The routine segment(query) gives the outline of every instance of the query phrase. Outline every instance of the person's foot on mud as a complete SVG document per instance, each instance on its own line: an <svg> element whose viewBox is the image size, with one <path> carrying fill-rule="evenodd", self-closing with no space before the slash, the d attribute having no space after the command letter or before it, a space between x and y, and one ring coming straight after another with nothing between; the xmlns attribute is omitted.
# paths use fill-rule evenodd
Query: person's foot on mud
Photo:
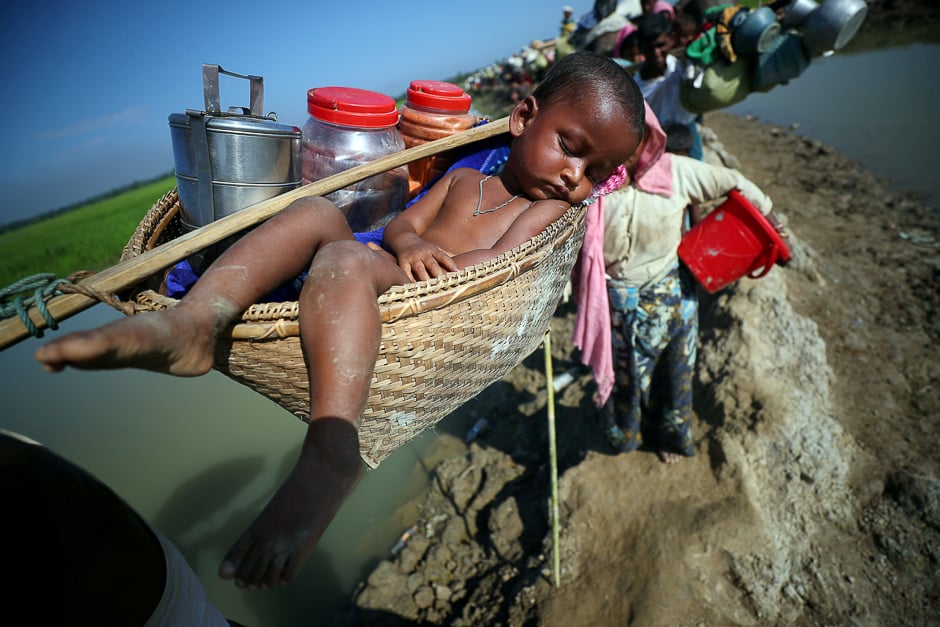
<svg viewBox="0 0 940 627"><path fill-rule="evenodd" d="M238 587L256 590L287 584L295 578L334 517L357 484L362 472L362 463L359 457L358 434L350 423L341 419L325 418L311 423L297 464L258 517L225 555L218 572L221 579L234 580Z"/></svg>
<svg viewBox="0 0 940 627"><path fill-rule="evenodd" d="M661 461L666 464L672 464L682 459L684 456L680 454L670 451L666 450L660 450L656 452L658 456Z"/></svg>
<svg viewBox="0 0 940 627"><path fill-rule="evenodd" d="M205 374L212 367L215 344L215 330L209 325L196 323L196 319L184 307L178 306L167 310L141 314L115 321L97 329L67 334L40 347L35 353L35 357L48 372L58 372L69 366L81 369L112 369L132 367L180 376L194 376Z"/></svg>

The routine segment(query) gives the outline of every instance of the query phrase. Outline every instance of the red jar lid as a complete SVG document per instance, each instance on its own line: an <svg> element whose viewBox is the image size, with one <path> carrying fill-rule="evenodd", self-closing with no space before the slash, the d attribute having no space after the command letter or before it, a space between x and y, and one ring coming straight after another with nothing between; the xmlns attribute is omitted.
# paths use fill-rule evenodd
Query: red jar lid
<svg viewBox="0 0 940 627"><path fill-rule="evenodd" d="M416 80L411 82L407 92L407 104L424 108L455 112L465 113L469 111L471 104L471 96L458 86L448 82L431 80Z"/></svg>
<svg viewBox="0 0 940 627"><path fill-rule="evenodd" d="M335 87L321 87L308 90L307 95L309 114L319 120L340 125L367 128L378 128L394 126L398 123L399 116L394 99L381 93L355 88Z"/></svg>

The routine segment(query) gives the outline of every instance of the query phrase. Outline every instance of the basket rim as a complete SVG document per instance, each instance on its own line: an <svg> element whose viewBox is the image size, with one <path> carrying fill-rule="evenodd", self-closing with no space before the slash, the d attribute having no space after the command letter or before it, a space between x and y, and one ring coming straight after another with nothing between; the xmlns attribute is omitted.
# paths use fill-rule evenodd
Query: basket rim
<svg viewBox="0 0 940 627"><path fill-rule="evenodd" d="M554 222L528 241L487 261L429 280L393 286L377 298L382 322L391 322L415 316L425 311L444 307L479 294L535 268L551 255L555 249L573 235L586 213L587 203L579 203L570 207ZM299 330L293 329L299 314L299 303L295 301L252 304L241 316L241 321L236 323L232 336L241 339L259 339L273 335L280 337L299 334ZM165 228L180 215L181 207L177 189L173 188L157 201L138 226L124 250L122 261L140 254L152 248ZM143 289L135 292L132 299L144 309L164 309L173 306L180 301L149 289ZM278 328L272 330L271 323L277 323Z"/></svg>

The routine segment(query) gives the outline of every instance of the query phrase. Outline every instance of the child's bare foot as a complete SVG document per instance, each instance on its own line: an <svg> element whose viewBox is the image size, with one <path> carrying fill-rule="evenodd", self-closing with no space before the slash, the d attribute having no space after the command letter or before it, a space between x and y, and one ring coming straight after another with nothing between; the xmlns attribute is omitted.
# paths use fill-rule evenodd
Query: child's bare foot
<svg viewBox="0 0 940 627"><path fill-rule="evenodd" d="M319 541L325 530L356 485L362 473L357 431L348 421L334 418L321 418L310 423L299 460L285 481L258 517L227 553L219 569L219 576L224 579L234 579L237 586L253 589L267 588L293 580Z"/></svg>
<svg viewBox="0 0 940 627"><path fill-rule="evenodd" d="M662 462L668 464L672 464L682 459L683 455L671 451L665 450L661 450L656 452Z"/></svg>
<svg viewBox="0 0 940 627"><path fill-rule="evenodd" d="M94 330L72 333L45 344L36 351L35 357L48 371L57 372L68 366L83 369L109 369L133 367L181 376L194 376L206 373L212 367L216 331L212 324L197 323L198 319L183 307L179 306L164 311L141 314L116 321Z"/></svg>

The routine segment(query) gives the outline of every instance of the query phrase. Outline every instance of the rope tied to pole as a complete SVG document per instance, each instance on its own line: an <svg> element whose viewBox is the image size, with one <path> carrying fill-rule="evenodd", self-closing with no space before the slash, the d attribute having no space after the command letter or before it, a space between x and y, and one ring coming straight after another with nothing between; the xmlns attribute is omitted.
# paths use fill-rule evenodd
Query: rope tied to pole
<svg viewBox="0 0 940 627"><path fill-rule="evenodd" d="M23 278L0 290L0 319L18 317L31 335L37 338L43 337L44 329L40 328L30 319L29 312L33 306L42 317L48 328L54 330L58 329L58 323L45 304L54 297L69 293L80 293L109 304L122 311L129 306L134 307L129 303L121 303L112 295L105 294L83 286L77 282L94 274L88 271L80 271L63 278L58 278L52 273L40 273Z"/></svg>

